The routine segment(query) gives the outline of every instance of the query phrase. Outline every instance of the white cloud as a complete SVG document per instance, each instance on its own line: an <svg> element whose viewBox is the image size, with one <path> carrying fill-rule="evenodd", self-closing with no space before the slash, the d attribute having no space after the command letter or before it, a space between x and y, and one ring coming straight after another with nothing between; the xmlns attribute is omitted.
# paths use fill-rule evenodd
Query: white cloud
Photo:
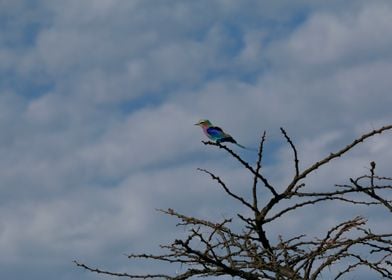
<svg viewBox="0 0 392 280"><path fill-rule="evenodd" d="M154 212L155 207L172 207L184 212L217 218L230 215L236 204L205 176L194 171L196 167L207 167L219 174L243 195L248 195L246 187L251 179L221 151L202 145L199 140L205 139L199 128L192 125L200 118L208 118L225 129L244 145L255 146L263 130L267 128L269 149L265 170L277 183L283 182L292 171L292 157L277 128L284 126L297 144L302 163L310 163L335 150L361 133L390 121L391 83L389 77L392 65L390 28L392 9L389 2L351 1L342 8L340 1L330 1L326 4L311 4L307 1L291 2L248 1L246 5L235 1L207 1L160 3L153 1L39 1L31 6L25 2L0 2L0 17L9 16L0 40L0 121L1 133L0 184L0 248L8 258L0 257L0 267L26 267L26 271L35 270L26 265L33 259L47 271L47 261L52 260L54 274L65 274L64 279L87 278L79 269L61 264L77 257L123 268L123 264L113 264L112 260L129 249L149 249L176 235L176 229ZM382 135L352 152L347 159L338 160L309 180L309 184L321 188L334 183L330 178L344 178L365 172L370 160L376 160L381 172L388 172L391 155L388 149L391 137ZM326 224L336 222L335 213L327 207ZM293 219L287 224L295 231L301 227L302 219ZM254 161L254 154L239 150L244 157ZM42 279L45 272L43 268L41 274L36 272L31 279ZM0 278L10 278L8 269ZM308 212L310 222L315 220Z"/></svg>
<svg viewBox="0 0 392 280"><path fill-rule="evenodd" d="M136 113L131 115L125 120L119 120L118 124L114 124L101 139L91 144L82 150L79 155L80 159L95 169L94 174L99 170L100 176L123 176L128 172L137 169L160 165L165 162L170 162L174 160L183 158L195 149L195 145L192 142L192 131L195 117L182 110L182 109L169 104L161 107L141 110Z"/></svg>
<svg viewBox="0 0 392 280"><path fill-rule="evenodd" d="M295 67L299 64L306 69L317 66L328 67L331 63L335 68L337 64L343 66L348 63L353 63L370 59L374 61L378 57L384 57L389 51L392 41L392 37L388 31L391 27L392 23L389 19L392 11L392 7L388 4L380 2L375 2L368 5L364 5L358 11L344 10L336 14L332 14L328 12L316 12L296 30L291 34L288 40L284 39L281 45L274 54L279 61L291 65Z"/></svg>

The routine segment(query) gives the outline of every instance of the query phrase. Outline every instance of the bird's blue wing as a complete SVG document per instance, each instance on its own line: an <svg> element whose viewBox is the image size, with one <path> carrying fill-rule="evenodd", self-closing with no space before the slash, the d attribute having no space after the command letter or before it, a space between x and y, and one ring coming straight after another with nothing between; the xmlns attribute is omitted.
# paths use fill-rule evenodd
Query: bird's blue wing
<svg viewBox="0 0 392 280"><path fill-rule="evenodd" d="M207 132L211 137L215 139L219 139L225 136L225 134L221 128L219 127L210 127L206 130Z"/></svg>

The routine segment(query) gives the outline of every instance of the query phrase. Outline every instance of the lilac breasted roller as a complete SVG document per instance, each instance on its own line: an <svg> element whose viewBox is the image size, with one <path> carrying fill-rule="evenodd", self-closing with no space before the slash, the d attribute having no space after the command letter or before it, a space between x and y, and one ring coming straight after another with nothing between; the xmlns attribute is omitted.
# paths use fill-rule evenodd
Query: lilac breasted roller
<svg viewBox="0 0 392 280"><path fill-rule="evenodd" d="M204 133L208 138L217 143L228 142L232 143L244 149L248 149L247 148L237 143L237 141L230 135L224 132L220 127L214 126L213 126L209 120L205 119L204 119L195 124L201 127Z"/></svg>

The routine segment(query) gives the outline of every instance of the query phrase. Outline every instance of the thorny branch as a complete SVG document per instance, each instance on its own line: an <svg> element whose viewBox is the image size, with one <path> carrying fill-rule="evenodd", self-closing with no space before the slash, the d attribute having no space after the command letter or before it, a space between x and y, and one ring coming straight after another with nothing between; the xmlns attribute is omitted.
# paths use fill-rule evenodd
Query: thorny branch
<svg viewBox="0 0 392 280"><path fill-rule="evenodd" d="M266 131L264 131L262 136L261 139L258 152L258 160L257 158L255 173L258 174L260 173L260 170L262 166L262 161L264 144L266 137ZM253 206L255 210L256 208L256 212L258 212L258 207L257 190L258 176L256 175L254 175L252 190Z"/></svg>
<svg viewBox="0 0 392 280"><path fill-rule="evenodd" d="M248 170L254 175L258 177L264 184L265 187L270 190L272 194L277 198L278 194L274 188L265 177L261 174L255 171L253 167L247 162L244 160L236 153L232 150L226 146L220 143L217 143L209 141L204 141L202 142L206 145L218 146L220 148L225 150L237 160Z"/></svg>
<svg viewBox="0 0 392 280"><path fill-rule="evenodd" d="M223 189L225 193L247 209L249 215L242 215L238 213L232 218L216 222L181 214L172 209L158 210L165 214L177 218L180 222L176 225L187 230L186 238L174 240L171 244L161 245L164 254L129 254L128 259L142 259L180 265L185 269L181 272L170 274L159 273L155 274L138 274L118 273L91 267L75 260L77 266L92 272L118 277L137 279L162 279L179 280L195 277L220 276L225 275L253 280L260 279L301 280L324 279L327 274L329 279L341 279L361 267L365 267L377 277L392 279L392 232L377 233L367 228L367 219L359 216L339 223L331 228L320 238L308 238L306 232L297 236L292 236L286 231L276 240L270 237L273 233L265 230L266 224L280 224L284 216L303 207L316 207L321 203L345 203L355 206L382 207L387 215L392 212L392 203L390 199L392 191L391 178L377 175L375 162L370 162L370 173L349 180L349 184L339 184L324 192L311 191L311 186L305 185L304 179L310 174L334 159L342 156L359 144L372 136L392 129L392 124L372 131L356 139L350 144L302 170L300 169L298 153L294 143L285 130L281 127L281 131L293 154L295 172L290 183L286 186L274 186L267 178L262 167L263 151L267 133L262 133L255 168L231 149L220 143L202 142L207 145L216 146L226 151L246 169L253 176L253 183L250 190L251 199L247 200L246 196L235 193L230 186L217 175L205 169L198 169L211 177ZM260 205L259 194L267 200L264 205ZM257 188L260 181L268 193Z"/></svg>

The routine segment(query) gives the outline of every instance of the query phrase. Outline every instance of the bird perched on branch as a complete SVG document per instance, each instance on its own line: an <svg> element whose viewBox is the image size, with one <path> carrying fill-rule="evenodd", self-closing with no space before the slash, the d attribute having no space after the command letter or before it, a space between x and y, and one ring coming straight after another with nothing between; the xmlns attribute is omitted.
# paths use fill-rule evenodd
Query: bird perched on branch
<svg viewBox="0 0 392 280"><path fill-rule="evenodd" d="M204 119L195 124L201 127L204 133L208 138L217 143L228 142L232 143L244 149L249 149L244 146L239 144L238 144L236 140L230 135L224 132L220 127L214 126L213 126L209 120L205 119Z"/></svg>

